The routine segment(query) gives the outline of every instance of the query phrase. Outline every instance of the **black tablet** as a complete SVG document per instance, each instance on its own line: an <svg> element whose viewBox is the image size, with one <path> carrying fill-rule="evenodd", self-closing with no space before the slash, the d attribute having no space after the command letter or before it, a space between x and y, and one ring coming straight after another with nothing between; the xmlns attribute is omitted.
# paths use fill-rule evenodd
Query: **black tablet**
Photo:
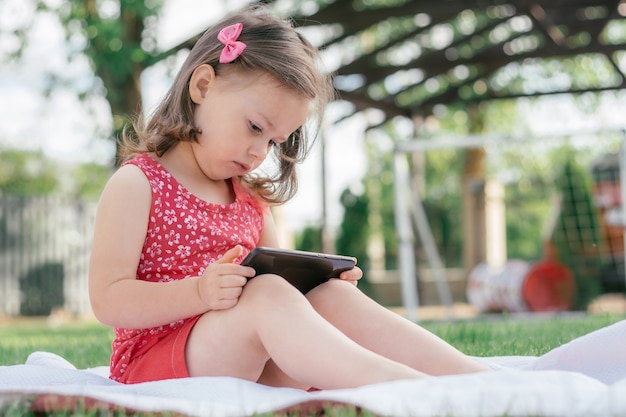
<svg viewBox="0 0 626 417"><path fill-rule="evenodd" d="M345 256L313 252L262 247L257 247L242 261L242 265L249 266L255 269L257 275L269 273L280 275L301 291L302 293L306 293L318 285L332 278L338 278L341 272L354 268L356 263L355 258Z"/></svg>

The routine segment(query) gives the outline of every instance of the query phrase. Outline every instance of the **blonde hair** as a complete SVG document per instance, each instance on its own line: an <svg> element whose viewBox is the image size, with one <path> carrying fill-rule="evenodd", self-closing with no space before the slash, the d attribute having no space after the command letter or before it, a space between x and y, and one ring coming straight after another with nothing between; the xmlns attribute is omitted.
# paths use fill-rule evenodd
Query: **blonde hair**
<svg viewBox="0 0 626 417"><path fill-rule="evenodd" d="M296 31L290 21L278 18L263 6L249 6L241 11L226 17L207 30L193 47L163 100L144 126L140 117L133 124L133 132L124 131L119 155L122 160L127 160L142 152L154 152L160 156L182 141L195 141L198 131L194 123L194 104L189 95L189 84L193 71L202 64L210 64L218 75L225 70L252 72L262 71L272 76L284 86L298 91L313 101L310 117L314 122L313 127L319 129L325 106L334 96L331 77L320 69L318 50ZM308 129L303 125L295 131L287 141L274 147L278 165L278 173L269 177L246 175L241 181L268 203L282 203L292 198L297 189L296 164L304 159L312 143ZM218 41L217 35L222 28L238 22L244 26L238 39L247 45L242 54L231 63L219 64L219 57L224 45Z"/></svg>

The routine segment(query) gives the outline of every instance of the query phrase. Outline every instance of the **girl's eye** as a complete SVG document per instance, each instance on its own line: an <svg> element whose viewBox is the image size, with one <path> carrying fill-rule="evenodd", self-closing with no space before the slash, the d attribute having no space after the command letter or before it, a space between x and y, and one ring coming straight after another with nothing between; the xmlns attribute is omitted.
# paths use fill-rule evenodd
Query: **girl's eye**
<svg viewBox="0 0 626 417"><path fill-rule="evenodd" d="M250 129L255 132L258 133L262 133L262 131L261 127L252 122L250 122L249 125Z"/></svg>

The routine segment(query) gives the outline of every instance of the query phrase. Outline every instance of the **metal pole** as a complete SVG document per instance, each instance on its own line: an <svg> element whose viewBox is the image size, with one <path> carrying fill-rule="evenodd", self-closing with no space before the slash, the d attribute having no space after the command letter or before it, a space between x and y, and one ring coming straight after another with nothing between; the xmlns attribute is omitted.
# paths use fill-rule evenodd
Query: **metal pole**
<svg viewBox="0 0 626 417"><path fill-rule="evenodd" d="M448 318L452 316L452 309L453 301L445 270L443 263L439 254L431 228L430 228L420 195L416 187L409 184L413 197L414 204L413 209L413 218L416 228L425 251L433 274L440 299L447 309Z"/></svg>
<svg viewBox="0 0 626 417"><path fill-rule="evenodd" d="M395 221L396 229L399 240L399 265L401 277L401 283L403 304L406 311L406 318L414 322L418 320L417 307L418 309L418 291L416 281L415 257L410 218L408 211L408 204L407 195L409 190L407 182L408 176L408 168L406 158L406 154L399 152L394 153L393 168L394 173Z"/></svg>
<svg viewBox="0 0 626 417"><path fill-rule="evenodd" d="M626 200L625 202L626 194L626 129L622 129L622 134L623 138L622 143L622 147L620 148L619 159L620 190L621 197L622 213L622 239L624 239L624 270L621 271L624 273L624 283L626 286L626 233L623 232L626 230Z"/></svg>
<svg viewBox="0 0 626 417"><path fill-rule="evenodd" d="M334 253L335 249L329 229L328 224L328 204L327 175L326 152L326 137L325 132L323 129L320 135L321 155L320 159L321 165L321 194L322 214L321 237L321 241L322 251L328 253Z"/></svg>

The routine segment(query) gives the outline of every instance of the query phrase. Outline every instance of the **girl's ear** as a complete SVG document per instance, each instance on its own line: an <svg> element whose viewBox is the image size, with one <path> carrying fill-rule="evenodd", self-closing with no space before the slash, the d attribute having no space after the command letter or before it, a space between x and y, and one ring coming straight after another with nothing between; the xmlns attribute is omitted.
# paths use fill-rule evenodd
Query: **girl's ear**
<svg viewBox="0 0 626 417"><path fill-rule="evenodd" d="M189 91L191 99L195 104L199 104L205 97L210 85L214 82L216 74L214 68L210 65L206 64L202 64L193 71L189 84Z"/></svg>

